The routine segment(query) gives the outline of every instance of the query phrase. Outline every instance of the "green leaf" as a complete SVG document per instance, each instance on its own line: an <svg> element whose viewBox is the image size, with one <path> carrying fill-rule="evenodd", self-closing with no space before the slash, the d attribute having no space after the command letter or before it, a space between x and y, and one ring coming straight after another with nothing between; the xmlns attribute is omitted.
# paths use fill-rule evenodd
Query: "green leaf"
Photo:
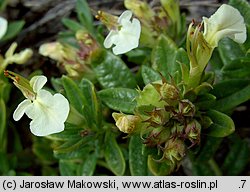
<svg viewBox="0 0 250 192"><path fill-rule="evenodd" d="M2 151L6 151L7 140L6 129L6 107L4 102L3 99L0 98L0 150Z"/></svg>
<svg viewBox="0 0 250 192"><path fill-rule="evenodd" d="M136 90L125 88L113 88L109 89L105 89L98 92L99 95L102 101L110 108L114 110L120 111L126 113L133 113L135 106L136 108L136 103L135 99L138 95L138 93Z"/></svg>
<svg viewBox="0 0 250 192"><path fill-rule="evenodd" d="M151 171L153 175L158 176L165 176L169 175L172 171L171 166L167 164L167 162L166 161L160 162L156 162L154 158L150 155L148 157L148 167L150 171Z"/></svg>
<svg viewBox="0 0 250 192"><path fill-rule="evenodd" d="M147 66L143 65L142 68L141 72L144 84L146 85L155 81L160 80L161 80L161 78L160 74L151 68Z"/></svg>
<svg viewBox="0 0 250 192"><path fill-rule="evenodd" d="M53 155L53 151L51 147L51 141L48 140L43 138L36 137L33 145L32 148L33 153L39 158L39 160L43 162L43 164L51 164L56 163L56 160Z"/></svg>
<svg viewBox="0 0 250 192"><path fill-rule="evenodd" d="M9 163L7 154L0 149L0 165L1 163L0 169L0 173L1 175L5 175L9 170Z"/></svg>
<svg viewBox="0 0 250 192"><path fill-rule="evenodd" d="M250 80L234 79L229 79L231 80L226 80L216 83L218 84L213 85L213 88L210 93L216 96L217 99L220 99L231 95L235 93L236 92L240 91L244 88L250 84Z"/></svg>
<svg viewBox="0 0 250 192"><path fill-rule="evenodd" d="M87 155L87 157L83 162L83 164L81 168L80 169L80 175L83 176L92 176L94 173L96 166L98 155L96 153L92 153L92 154Z"/></svg>
<svg viewBox="0 0 250 192"><path fill-rule="evenodd" d="M81 91L85 99L83 100L82 101L84 106L83 111L88 121L90 127L95 130L100 128L101 126L102 120L102 116L100 115L102 110L101 109L101 104L99 99L96 93L94 85L88 80L83 78L79 85Z"/></svg>
<svg viewBox="0 0 250 192"><path fill-rule="evenodd" d="M68 28L74 32L76 32L81 29L83 29L83 26L82 26L77 22L71 19L65 18L63 18L62 21L63 24Z"/></svg>
<svg viewBox="0 0 250 192"><path fill-rule="evenodd" d="M94 138L90 136L86 136L81 139L71 139L65 142L61 145L60 146L55 148L54 151L54 156L59 159L75 159L82 158L92 150L93 150L93 146L91 146Z"/></svg>
<svg viewBox="0 0 250 192"><path fill-rule="evenodd" d="M207 161L213 157L215 153L218 149L219 148L222 141L222 138L215 137L211 137L209 136L205 138L201 141L201 148L195 160L196 163L197 161L197 164L201 164L206 161Z"/></svg>
<svg viewBox="0 0 250 192"><path fill-rule="evenodd" d="M77 127L71 124L67 123L65 124L65 128L63 132L52 134L48 136L47 137L52 140L57 141L66 141L70 138L71 139L80 139L80 135L83 130L81 127Z"/></svg>
<svg viewBox="0 0 250 192"><path fill-rule="evenodd" d="M76 4L76 8L77 16L82 25L91 32L93 33L94 30L93 25L93 20L92 15L90 9L86 0L77 0Z"/></svg>
<svg viewBox="0 0 250 192"><path fill-rule="evenodd" d="M214 95L207 93L205 93L205 94L197 96L197 97L195 101L195 107L196 105L199 109L203 110L207 110L210 109L214 102L216 101L216 97Z"/></svg>
<svg viewBox="0 0 250 192"><path fill-rule="evenodd" d="M147 158L148 158L147 155L144 155L142 154L144 145L143 147L142 141L140 136L135 135L130 138L129 147L129 165L130 171L132 176L144 176L148 175Z"/></svg>
<svg viewBox="0 0 250 192"><path fill-rule="evenodd" d="M218 47L219 53L224 65L225 66L229 64L234 60L240 57L244 57L245 55L244 51L240 45L232 40L228 38L223 38L225 39L220 40Z"/></svg>
<svg viewBox="0 0 250 192"><path fill-rule="evenodd" d="M25 23L23 20L19 20L21 21L16 21L8 23L8 26L7 31L3 38L2 37L1 41L5 41L11 39L17 35L22 29Z"/></svg>
<svg viewBox="0 0 250 192"><path fill-rule="evenodd" d="M79 166L79 165L75 163L77 162L66 160L61 160L59 161L59 165L60 175L63 176L76 176L77 170Z"/></svg>
<svg viewBox="0 0 250 192"><path fill-rule="evenodd" d="M196 162L192 164L192 175L195 176L217 176L215 171L213 169L209 162L210 161L207 161L203 162Z"/></svg>
<svg viewBox="0 0 250 192"><path fill-rule="evenodd" d="M226 111L234 109L237 106L249 100L250 98L250 85L248 85L246 86L240 90L226 97L219 99L213 104L213 108L219 111Z"/></svg>
<svg viewBox="0 0 250 192"><path fill-rule="evenodd" d="M176 67L176 58L177 48L174 42L169 38L165 36L161 35L158 40L157 39L156 45L153 49L152 54L152 65L153 69L161 73L165 77L169 80L170 78L169 74L170 75L174 75Z"/></svg>
<svg viewBox="0 0 250 192"><path fill-rule="evenodd" d="M94 70L96 74L97 78L99 82L102 86L104 88L120 87L129 88L135 88L137 84L134 76L132 73L122 60L118 57L108 52L107 53L103 59L102 63L95 67Z"/></svg>
<svg viewBox="0 0 250 192"><path fill-rule="evenodd" d="M228 116L218 111L214 110L209 110L206 114L210 117L213 122L207 130L208 130L208 132L207 134L214 137L225 137L229 135L234 132L235 128L233 120Z"/></svg>
<svg viewBox="0 0 250 192"><path fill-rule="evenodd" d="M113 134L109 132L109 134L107 131L105 138L105 149L104 153L105 159L108 165L112 172L116 175L123 175L125 171L125 166L126 166L124 157L122 152L120 148L117 143Z"/></svg>
<svg viewBox="0 0 250 192"><path fill-rule="evenodd" d="M250 150L247 141L243 140L240 138L233 135L234 136L230 137L231 142L230 145L230 150L226 157L224 162L222 166L222 169L225 173L225 175L234 176L240 175L247 165L248 165L250 156Z"/></svg>
<svg viewBox="0 0 250 192"><path fill-rule="evenodd" d="M9 99L10 92L11 90L11 86L7 79L8 78L3 79L2 80L0 75L0 99L2 98L4 102L7 102Z"/></svg>
<svg viewBox="0 0 250 192"><path fill-rule="evenodd" d="M177 84L181 82L183 80L184 82L188 82L189 74L189 60L188 56L186 52L183 48L179 48L177 51L176 56L175 62L176 62L174 66L173 67L174 75L174 79L175 79Z"/></svg>
<svg viewBox="0 0 250 192"><path fill-rule="evenodd" d="M234 60L230 63L222 68L222 74L224 79L227 78L231 79L235 78L248 79L250 78L250 57L246 58L241 58Z"/></svg>
<svg viewBox="0 0 250 192"><path fill-rule="evenodd" d="M84 102L83 101L85 100L84 96L83 96L81 91L77 85L73 80L66 76L63 76L62 79L62 83L66 93L68 99L70 103L76 110L82 114L82 110L84 106Z"/></svg>

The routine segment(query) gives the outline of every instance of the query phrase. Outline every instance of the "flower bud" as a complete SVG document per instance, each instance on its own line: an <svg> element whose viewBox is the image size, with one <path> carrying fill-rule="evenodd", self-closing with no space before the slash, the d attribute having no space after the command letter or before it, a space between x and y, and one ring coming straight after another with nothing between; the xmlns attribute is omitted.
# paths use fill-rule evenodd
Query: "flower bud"
<svg viewBox="0 0 250 192"><path fill-rule="evenodd" d="M132 10L132 11L136 16L144 21L149 21L153 18L155 14L153 10L150 8L149 4L144 1L138 0L125 0L124 3L126 8Z"/></svg>
<svg viewBox="0 0 250 192"><path fill-rule="evenodd" d="M185 129L185 134L186 134L188 139L192 142L192 146L193 145L200 142L200 138L201 126L199 122L195 120L194 120L189 123L187 125Z"/></svg>
<svg viewBox="0 0 250 192"><path fill-rule="evenodd" d="M65 57L65 54L63 49L63 45L61 43L57 42L52 42L50 43L46 43L40 46L39 49L39 54L43 55L44 56L50 57L50 58L59 62L63 62Z"/></svg>
<svg viewBox="0 0 250 192"><path fill-rule="evenodd" d="M166 112L164 108L156 108L151 111L152 112L147 112L147 115L148 113L150 117L144 122L149 122L151 126L156 127L160 125L164 125L169 119L170 114L167 112Z"/></svg>
<svg viewBox="0 0 250 192"><path fill-rule="evenodd" d="M109 30L113 30L118 28L119 24L118 23L118 17L110 14L106 12L102 11L98 11L98 14L94 17L96 17L96 19L100 20Z"/></svg>
<svg viewBox="0 0 250 192"><path fill-rule="evenodd" d="M186 100L181 100L179 103L179 111L182 115L187 116L193 117L195 114L195 107L190 101L185 99Z"/></svg>
<svg viewBox="0 0 250 192"><path fill-rule="evenodd" d="M153 85L160 95L161 96L161 100L163 100L169 103L170 104L172 103L170 102L175 100L175 101L179 99L179 92L178 88L173 85L170 84L166 82L163 82L163 84L153 83Z"/></svg>
<svg viewBox="0 0 250 192"><path fill-rule="evenodd" d="M172 164L177 165L182 159L185 155L185 145L183 141L179 139L175 139L173 138L169 140L165 143L165 146L163 150L163 157L166 159L170 160L170 161Z"/></svg>
<svg viewBox="0 0 250 192"><path fill-rule="evenodd" d="M127 133L131 133L135 131L137 124L138 123L140 122L140 118L138 116L132 115L127 115L119 113L113 113L112 116L116 122L116 126L118 127L121 132Z"/></svg>
<svg viewBox="0 0 250 192"><path fill-rule="evenodd" d="M13 80L13 84L22 92L25 97L31 100L34 100L35 99L35 95L36 95L31 86L29 81L25 78L13 72L9 71L5 70L7 71L4 71L4 75L9 78Z"/></svg>
<svg viewBox="0 0 250 192"><path fill-rule="evenodd" d="M28 49L25 49L19 53L14 54L12 57L8 58L7 59L9 64L15 63L18 64L23 64L27 62L31 57L33 55L33 51L31 49L27 48Z"/></svg>
<svg viewBox="0 0 250 192"><path fill-rule="evenodd" d="M148 146L158 146L166 142L170 137L170 130L168 128L161 126L157 127L154 128L150 130L152 130L149 134L145 139L144 144L146 144Z"/></svg>

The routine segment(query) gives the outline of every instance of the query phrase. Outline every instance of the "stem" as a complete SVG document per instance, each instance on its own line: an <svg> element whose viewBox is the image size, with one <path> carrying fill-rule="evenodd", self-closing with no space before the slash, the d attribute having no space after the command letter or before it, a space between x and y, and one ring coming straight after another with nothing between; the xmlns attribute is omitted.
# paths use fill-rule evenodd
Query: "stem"
<svg viewBox="0 0 250 192"><path fill-rule="evenodd" d="M214 172L216 176L222 176L222 173L219 167L216 162L215 162L213 158L211 158L208 162L210 166Z"/></svg>

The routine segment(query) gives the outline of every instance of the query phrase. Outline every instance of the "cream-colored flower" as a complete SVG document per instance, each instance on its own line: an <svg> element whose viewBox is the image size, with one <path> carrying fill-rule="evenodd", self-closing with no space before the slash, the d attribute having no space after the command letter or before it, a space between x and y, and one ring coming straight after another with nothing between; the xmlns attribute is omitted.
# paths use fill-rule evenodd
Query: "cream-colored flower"
<svg viewBox="0 0 250 192"><path fill-rule="evenodd" d="M51 43L46 43L41 45L39 48L39 54L43 55L44 56L50 57L50 58L59 62L63 62L65 58L65 53L64 48L62 44L58 42L49 42Z"/></svg>
<svg viewBox="0 0 250 192"><path fill-rule="evenodd" d="M6 19L2 17L0 17L0 39L4 36L7 30L8 23Z"/></svg>
<svg viewBox="0 0 250 192"><path fill-rule="evenodd" d="M246 26L244 22L244 19L238 10L229 5L225 4L224 4L219 7L219 9L209 18L203 17L204 27L204 36L205 40L209 43L212 48L217 47L218 45L219 40L225 37L228 37L238 43L244 43L246 39Z"/></svg>
<svg viewBox="0 0 250 192"><path fill-rule="evenodd" d="M45 84L47 82L47 78L44 76L34 76L30 81L28 87L30 86L33 90L27 95L27 88L24 92L26 92L24 95L26 99L20 103L14 112L13 117L16 122L25 114L32 120L30 124L30 129L33 134L37 136L46 136L51 134L60 132L64 130L64 123L68 117L69 111L69 103L67 99L63 95L59 94L52 95L50 92L43 89L42 88Z"/></svg>
<svg viewBox="0 0 250 192"><path fill-rule="evenodd" d="M115 45L112 50L115 55L122 54L127 52L137 47L138 47L141 30L141 28L140 21L134 17L131 22L132 12L128 10L126 10L126 11L122 13L120 17L118 19L118 23L119 25L117 29L111 30L107 37L105 38L104 43L104 47L106 48L110 48L113 44Z"/></svg>

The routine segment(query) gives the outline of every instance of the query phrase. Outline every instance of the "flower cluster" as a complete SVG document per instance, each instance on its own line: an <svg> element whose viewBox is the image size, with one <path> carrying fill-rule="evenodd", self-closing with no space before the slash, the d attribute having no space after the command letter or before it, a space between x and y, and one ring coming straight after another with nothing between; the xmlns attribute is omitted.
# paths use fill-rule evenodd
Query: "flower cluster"
<svg viewBox="0 0 250 192"><path fill-rule="evenodd" d="M146 145L150 147L156 146L162 153L162 157L159 161L167 161L170 166L172 171L178 166L185 154L187 140L190 144L189 148L199 143L200 141L201 124L196 119L196 110L194 105L187 99L183 98L180 89L173 83L168 83L163 77L162 81L158 81L151 84L146 85L142 91L139 91L139 96L136 98L137 104L134 115L129 115L117 113L113 113L113 116L120 131L130 134L140 133Z"/></svg>

